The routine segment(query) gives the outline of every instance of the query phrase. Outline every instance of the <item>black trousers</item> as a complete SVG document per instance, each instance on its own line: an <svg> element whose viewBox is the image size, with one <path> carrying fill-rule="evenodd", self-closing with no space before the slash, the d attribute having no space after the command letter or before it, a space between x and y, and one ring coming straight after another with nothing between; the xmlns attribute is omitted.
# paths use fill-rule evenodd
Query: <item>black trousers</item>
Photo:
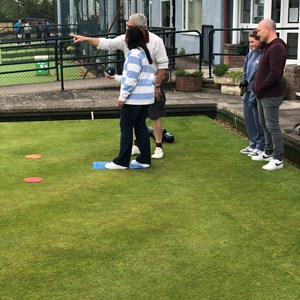
<svg viewBox="0 0 300 300"><path fill-rule="evenodd" d="M120 123L120 129L121 133L120 140L120 150L119 155L112 161L116 164L123 166L128 167L130 162L132 145L133 137L133 129L134 127L138 147L139 147L141 154L137 156L136 160L141 163L147 164L151 164L150 143L148 129L146 125L146 119L148 114L149 106L151 105L127 105L125 104L121 110Z"/></svg>

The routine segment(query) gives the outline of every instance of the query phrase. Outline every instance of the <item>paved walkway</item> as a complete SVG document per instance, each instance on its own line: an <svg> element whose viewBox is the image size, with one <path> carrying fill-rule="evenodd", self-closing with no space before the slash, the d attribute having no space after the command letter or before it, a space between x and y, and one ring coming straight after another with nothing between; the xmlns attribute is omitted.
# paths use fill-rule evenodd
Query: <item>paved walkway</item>
<svg viewBox="0 0 300 300"><path fill-rule="evenodd" d="M61 87L60 82L42 83L37 84L0 87L0 114L6 113L37 112L94 110L101 109L106 109L108 110L117 109L114 102L118 95L118 83L114 81L101 77L103 78L88 79L65 82L65 90L61 92ZM177 92L176 90L166 89L167 99L167 108L174 106L184 108L195 105L217 104L219 108L227 110L239 116L243 117L241 96L222 95L218 89L204 89L200 92L190 93ZM285 135L300 144L300 136L295 133L294 126L300 122L300 101L284 101L280 111L280 121L282 129Z"/></svg>

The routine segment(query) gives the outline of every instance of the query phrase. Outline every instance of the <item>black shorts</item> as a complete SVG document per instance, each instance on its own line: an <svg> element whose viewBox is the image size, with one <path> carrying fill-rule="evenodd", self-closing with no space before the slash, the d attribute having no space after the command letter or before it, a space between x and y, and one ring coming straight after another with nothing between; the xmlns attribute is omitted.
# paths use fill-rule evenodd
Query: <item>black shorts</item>
<svg viewBox="0 0 300 300"><path fill-rule="evenodd" d="M156 100L156 98L155 97L155 102L151 105L150 104L149 113L149 118L152 120L156 120L160 118L160 117L164 117L166 115L165 108L166 99L165 94L163 87L161 87L161 96L159 101Z"/></svg>

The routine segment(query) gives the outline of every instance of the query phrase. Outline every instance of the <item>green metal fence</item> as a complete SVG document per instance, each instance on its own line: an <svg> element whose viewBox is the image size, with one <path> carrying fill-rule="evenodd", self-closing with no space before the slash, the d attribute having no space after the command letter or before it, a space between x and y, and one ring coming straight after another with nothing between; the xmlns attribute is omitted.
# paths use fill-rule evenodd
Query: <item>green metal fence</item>
<svg viewBox="0 0 300 300"><path fill-rule="evenodd" d="M125 26L121 1L95 0L49 0L44 2L50 4L37 8L36 6L31 9L24 7L25 1L20 0L20 5L11 19L0 20L0 86L53 81L62 78L68 80L98 76L104 66L102 62L106 60L107 51L98 51L93 47L86 44L74 45L69 36L70 32L85 35L105 35L110 32L124 32ZM64 68L65 75L62 76L60 65L63 60L65 66L72 66L72 68ZM28 35L25 31L25 24L27 20L31 29ZM17 32L16 22L21 19L21 31ZM84 64L95 63L89 67L88 73Z"/></svg>
<svg viewBox="0 0 300 300"><path fill-rule="evenodd" d="M55 5L49 6L52 11L44 11L38 15L28 9L24 18L20 18L22 25L26 19L31 27L30 37L26 37L23 29L21 37L17 38L15 24L21 16L17 13L11 22L0 23L0 86L56 81L61 81L63 86L63 81L96 77L102 75L107 65L112 65L121 73L124 59L122 51L101 51L85 43L75 46L68 34L73 33L89 36L113 37L125 32L126 25L123 15L123 1L119 0L112 1L106 0L55 0ZM175 68L175 57L179 55L175 46L176 34L181 33L173 28L154 27L149 29L160 36L164 41L170 61L170 68ZM198 31L200 38L199 53L187 53L183 56L193 56L199 58L199 68L201 68L202 51L201 47L202 43L201 35ZM21 2L26 0L18 0Z"/></svg>

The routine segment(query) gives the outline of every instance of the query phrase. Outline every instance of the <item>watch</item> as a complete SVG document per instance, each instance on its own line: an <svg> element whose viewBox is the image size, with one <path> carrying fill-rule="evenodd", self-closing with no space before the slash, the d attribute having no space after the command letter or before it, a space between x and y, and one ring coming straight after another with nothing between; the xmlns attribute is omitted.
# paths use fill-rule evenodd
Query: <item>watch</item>
<svg viewBox="0 0 300 300"><path fill-rule="evenodd" d="M160 84L156 84L155 87L156 88L160 88L162 86Z"/></svg>

